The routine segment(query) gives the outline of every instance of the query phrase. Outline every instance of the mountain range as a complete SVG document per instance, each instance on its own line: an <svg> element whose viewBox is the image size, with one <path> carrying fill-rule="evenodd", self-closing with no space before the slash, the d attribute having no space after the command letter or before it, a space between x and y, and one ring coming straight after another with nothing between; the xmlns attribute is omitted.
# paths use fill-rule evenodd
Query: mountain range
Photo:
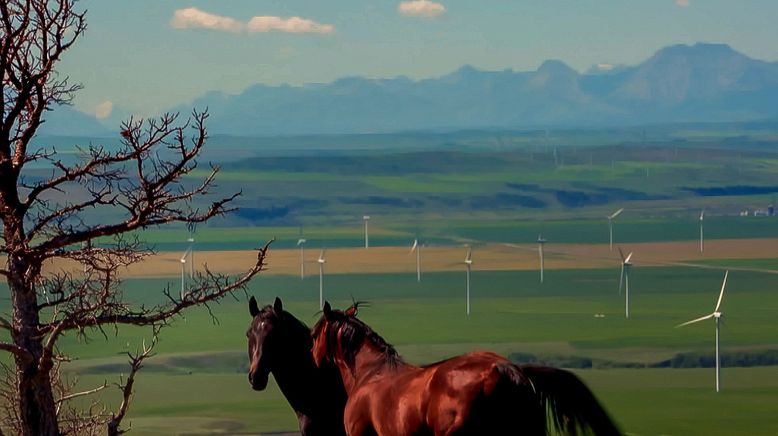
<svg viewBox="0 0 778 436"><path fill-rule="evenodd" d="M674 45L662 49L637 66L596 66L581 74L558 59L546 61L535 71L483 71L468 65L441 77L418 80L401 77L386 79L347 77L325 84L269 86L257 83L236 96L214 91L173 109L187 114L193 108L209 108L210 116L208 127L212 133L244 136L390 132L415 130L510 129L546 127L597 127L692 122L731 122L776 119L778 115L778 63L752 59L724 44L699 43L694 45ZM59 108L53 112L45 133L85 135L101 130L115 131L117 125L105 126L92 117L69 108Z"/></svg>

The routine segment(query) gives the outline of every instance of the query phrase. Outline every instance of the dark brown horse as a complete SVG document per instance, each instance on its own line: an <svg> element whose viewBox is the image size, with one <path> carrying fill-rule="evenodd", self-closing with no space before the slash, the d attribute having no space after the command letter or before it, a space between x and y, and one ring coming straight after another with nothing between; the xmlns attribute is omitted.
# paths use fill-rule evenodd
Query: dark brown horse
<svg viewBox="0 0 778 436"><path fill-rule="evenodd" d="M352 436L373 435L392 436L415 435L545 435L553 431L570 434L620 435L618 429L584 383L570 372L549 367L516 365L502 357L490 352L474 352L422 367L413 366L404 362L395 349L356 316L355 305L345 311L332 310L329 303L325 303L322 316L313 329L313 355L317 364L322 365L332 362L338 366L348 397L344 418L347 433Z"/></svg>
<svg viewBox="0 0 778 436"><path fill-rule="evenodd" d="M273 305L260 309L255 298L251 297L248 308L253 319L247 333L250 364L248 378L254 390L262 390L266 388L271 371L279 387L298 417L300 430L303 436L332 436L345 435L343 423L343 414L346 398L339 371L333 365L316 367L311 352L312 342L310 329L283 308L282 301L277 297Z"/></svg>

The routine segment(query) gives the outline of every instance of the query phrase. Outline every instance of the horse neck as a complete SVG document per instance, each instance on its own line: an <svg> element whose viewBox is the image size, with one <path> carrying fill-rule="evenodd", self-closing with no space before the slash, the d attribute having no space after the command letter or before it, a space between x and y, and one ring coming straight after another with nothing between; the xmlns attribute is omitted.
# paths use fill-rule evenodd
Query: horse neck
<svg viewBox="0 0 778 436"><path fill-rule="evenodd" d="M391 363L387 358L386 353L381 350L375 345L365 340L359 350L355 353L353 366L349 366L342 357L335 360L340 371L343 384L347 392L351 392L367 379L388 369L394 370L396 367L407 365L399 360Z"/></svg>
<svg viewBox="0 0 778 436"><path fill-rule="evenodd" d="M335 372L316 367L309 345L304 341L291 341L287 341L296 346L288 348L282 355L283 357L275 366L272 371L280 390L287 399L293 409L310 417L317 408L321 408L321 404L327 404L322 399L328 392L342 388Z"/></svg>

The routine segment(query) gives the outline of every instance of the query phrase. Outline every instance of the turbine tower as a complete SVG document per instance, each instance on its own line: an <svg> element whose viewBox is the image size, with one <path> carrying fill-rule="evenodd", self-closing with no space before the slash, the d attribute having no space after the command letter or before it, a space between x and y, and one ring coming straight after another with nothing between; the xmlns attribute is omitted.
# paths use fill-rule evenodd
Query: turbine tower
<svg viewBox="0 0 778 436"><path fill-rule="evenodd" d="M418 243L418 239L415 239L412 246L411 251L416 253L416 266L417 278L417 282L420 282L420 254L421 248Z"/></svg>
<svg viewBox="0 0 778 436"><path fill-rule="evenodd" d="M323 297L323 282L324 264L326 263L325 258L325 253L326 249L322 249L319 257L317 261L319 265L319 279L320 277L319 284L319 291L320 309L323 309L324 300Z"/></svg>
<svg viewBox="0 0 778 436"><path fill-rule="evenodd" d="M540 269L540 282L543 283L544 281L544 244L548 241L541 236L543 235L539 235L537 240L538 244L539 255Z"/></svg>
<svg viewBox="0 0 778 436"><path fill-rule="evenodd" d="M675 327L680 327L706 320L711 318L715 318L715 364L716 372L715 376L716 388L716 392L720 392L720 322L722 314L720 309L726 285L728 274L728 269L725 273L718 300L714 310L711 314L683 323Z"/></svg>
<svg viewBox="0 0 778 436"><path fill-rule="evenodd" d="M192 250L191 244L180 259L181 269L181 284L180 297L183 301L185 290L185 284L186 268L187 258L190 257Z"/></svg>
<svg viewBox="0 0 778 436"><path fill-rule="evenodd" d="M621 292L622 284L622 280L625 285L625 317L629 319L629 271L632 264L630 260L633 254L631 251L625 258L623 253L619 247L619 252L622 259L621 273L620 277L619 286L619 295Z"/></svg>
<svg viewBox="0 0 778 436"><path fill-rule="evenodd" d="M363 218L364 222L365 242L365 248L368 249L369 247L368 223L371 218L369 215L364 215Z"/></svg>
<svg viewBox="0 0 778 436"><path fill-rule="evenodd" d="M303 280L305 275L304 253L304 246L307 240L302 238L298 240L297 244L300 248L300 258L301 276L301 280Z"/></svg>
<svg viewBox="0 0 778 436"><path fill-rule="evenodd" d="M703 209L699 217L700 229L700 252L703 253L704 251L704 237L703 228L704 216L705 210Z"/></svg>
<svg viewBox="0 0 778 436"><path fill-rule="evenodd" d="M191 235L187 240L189 243L189 248L188 248L190 252L189 258L190 272L190 279L194 277L194 251L193 247L195 242L193 235Z"/></svg>
<svg viewBox="0 0 778 436"><path fill-rule="evenodd" d="M467 255L464 261L466 268L466 312L469 317L471 312L470 295L470 279L472 263L472 252L470 247L468 247Z"/></svg>
<svg viewBox="0 0 778 436"><path fill-rule="evenodd" d="M609 228L609 247L610 251L612 251L613 243L613 230L612 223L615 218L621 214L624 210L624 208L620 208L612 214L607 216Z"/></svg>

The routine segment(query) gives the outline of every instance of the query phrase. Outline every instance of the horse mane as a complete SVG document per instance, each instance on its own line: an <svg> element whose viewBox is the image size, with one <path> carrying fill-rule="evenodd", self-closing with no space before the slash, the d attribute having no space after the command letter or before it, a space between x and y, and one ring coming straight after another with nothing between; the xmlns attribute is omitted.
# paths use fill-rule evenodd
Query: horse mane
<svg viewBox="0 0 778 436"><path fill-rule="evenodd" d="M366 342L376 347L383 355L385 363L393 368L404 362L394 347L386 341L368 325L352 314L357 312L354 306L345 311L337 310L332 310L327 331L322 332L325 322L324 316L315 324L313 331L313 336L325 335L327 352L328 356L335 356L338 352L338 335L340 334L341 355L349 368L353 371L354 367L356 354Z"/></svg>

